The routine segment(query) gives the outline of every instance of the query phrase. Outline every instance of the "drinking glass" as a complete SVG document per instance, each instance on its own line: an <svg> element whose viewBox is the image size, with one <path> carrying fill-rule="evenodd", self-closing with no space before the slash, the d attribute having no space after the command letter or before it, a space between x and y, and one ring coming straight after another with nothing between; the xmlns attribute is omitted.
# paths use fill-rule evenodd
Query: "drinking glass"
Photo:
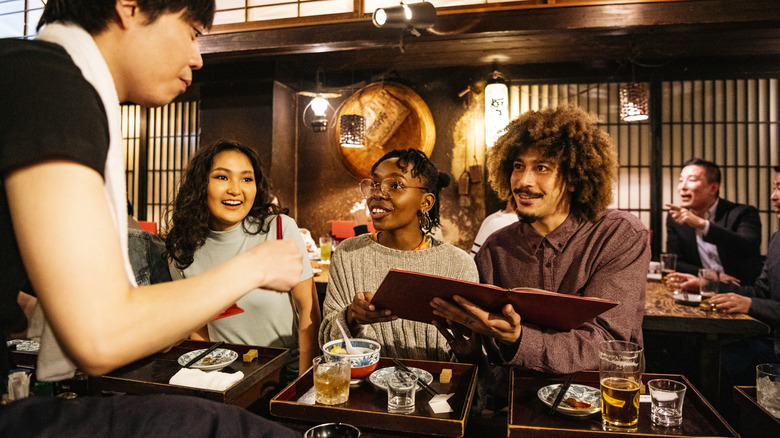
<svg viewBox="0 0 780 438"><path fill-rule="evenodd" d="M385 380L388 393L388 412L406 414L414 412L415 408L415 396L417 385L417 375L413 372L397 370L388 376Z"/></svg>
<svg viewBox="0 0 780 438"><path fill-rule="evenodd" d="M602 428L606 431L635 431L637 427L639 410L639 395L641 384L643 348L634 342L611 340L613 341L601 341L599 348L599 373L602 402Z"/></svg>
<svg viewBox="0 0 780 438"><path fill-rule="evenodd" d="M667 282L667 278L669 274L676 271L677 258L677 254L669 253L662 253L660 256L660 264L662 276L662 283L668 287Z"/></svg>
<svg viewBox="0 0 780 438"><path fill-rule="evenodd" d="M321 258L322 261L327 261L330 259L332 252L332 238L329 236L319 237L319 239Z"/></svg>
<svg viewBox="0 0 780 438"><path fill-rule="evenodd" d="M315 399L317 403L328 405L333 405L343 403L348 400L349 392L351 364L348 357L317 356L313 360L313 376L315 392Z"/></svg>
<svg viewBox="0 0 780 438"><path fill-rule="evenodd" d="M686 389L686 385L680 382L668 379L653 379L648 382L648 386L651 399L651 419L653 424L668 427L675 427L682 425L683 403Z"/></svg>
<svg viewBox="0 0 780 438"><path fill-rule="evenodd" d="M757 400L758 404L768 411L772 415L777 418L780 418L780 364L776 363L765 363L757 365L756 370L756 384Z"/></svg>
<svg viewBox="0 0 780 438"><path fill-rule="evenodd" d="M703 268L698 271L701 300L701 305L708 309L712 309L708 301L711 297L718 293L719 281L719 271L715 269Z"/></svg>

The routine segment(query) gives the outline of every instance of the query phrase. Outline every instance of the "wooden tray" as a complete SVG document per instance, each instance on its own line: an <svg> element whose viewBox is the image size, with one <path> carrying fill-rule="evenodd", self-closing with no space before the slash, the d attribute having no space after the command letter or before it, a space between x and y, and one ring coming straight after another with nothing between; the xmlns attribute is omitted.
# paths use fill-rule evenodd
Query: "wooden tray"
<svg viewBox="0 0 780 438"><path fill-rule="evenodd" d="M587 417L571 417L560 414L548 415L549 408L537 396L537 390L550 384L563 382L564 376L553 376L512 369L509 398L510 410L508 417L508 436L529 438L540 437L570 437L591 436L656 437L668 435L687 437L735 437L739 436L691 384L683 375L644 374L642 379L644 383L655 378L668 378L680 381L687 385L683 409L683 425L679 428L670 428L656 427L651 424L649 401L640 403L639 421L636 432L608 432L602 430L600 412ZM599 388L598 372L582 371L575 377L574 382Z"/></svg>
<svg viewBox="0 0 780 438"><path fill-rule="evenodd" d="M313 378L311 369L294 381L270 401L270 411L273 416L318 423L333 422L341 422L351 424L357 427L382 431L401 432L405 434L433 435L459 437L464 436L466 423L471 407L477 380L476 366L469 364L413 360L401 360L405 365L422 369L431 373L434 378L431 386L441 394L455 393L448 401L454 413L434 414L428 403L432 396L422 390L416 393L416 410L409 415L387 413L387 393L376 388L366 379L350 387L349 400L345 403L333 406L299 403L299 399L313 387ZM453 369L453 376L450 384L439 384L439 374L443 368ZM377 369L393 366L390 358L381 358Z"/></svg>
<svg viewBox="0 0 780 438"><path fill-rule="evenodd" d="M212 342L194 341L184 341L167 352L155 354L119 369L107 375L91 379L90 384L92 394L104 392L116 392L132 394L169 394L192 395L228 404L233 404L244 407L251 405L265 393L277 388L281 373L291 354L288 349L231 344L225 344L221 347L236 351L240 358L220 371L229 372L242 371L245 377L233 386L223 391L199 389L168 384L170 378L181 369L177 359L184 353L210 346ZM253 348L258 350L258 358L249 363L242 362L242 355Z"/></svg>

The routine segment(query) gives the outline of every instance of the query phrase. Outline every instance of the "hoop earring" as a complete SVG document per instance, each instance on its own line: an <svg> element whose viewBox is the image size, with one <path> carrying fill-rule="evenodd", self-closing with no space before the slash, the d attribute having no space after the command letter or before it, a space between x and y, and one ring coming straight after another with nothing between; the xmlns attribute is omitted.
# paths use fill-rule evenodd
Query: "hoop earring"
<svg viewBox="0 0 780 438"><path fill-rule="evenodd" d="M422 212L420 218L420 226L421 230L426 231L430 230L431 229L432 221L428 212L426 211L427 212Z"/></svg>

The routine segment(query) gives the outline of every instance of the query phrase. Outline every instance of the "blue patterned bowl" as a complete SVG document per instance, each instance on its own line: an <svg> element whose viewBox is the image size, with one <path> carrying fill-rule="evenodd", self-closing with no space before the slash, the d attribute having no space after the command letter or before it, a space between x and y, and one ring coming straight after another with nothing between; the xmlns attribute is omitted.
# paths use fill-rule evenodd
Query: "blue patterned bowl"
<svg viewBox="0 0 780 438"><path fill-rule="evenodd" d="M380 346L376 341L358 338L350 338L351 345L363 352L357 355L350 355L345 352L341 353L333 352L336 350L345 349L345 344L343 339L333 340L323 345L322 350L326 356L335 357L346 357L350 358L351 366L351 379L360 379L370 374L376 369L380 355Z"/></svg>

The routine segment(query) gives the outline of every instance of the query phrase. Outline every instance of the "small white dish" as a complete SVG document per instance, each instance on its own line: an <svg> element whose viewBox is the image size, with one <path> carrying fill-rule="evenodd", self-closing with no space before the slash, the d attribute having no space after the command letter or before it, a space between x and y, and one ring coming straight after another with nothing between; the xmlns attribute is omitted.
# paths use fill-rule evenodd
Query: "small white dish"
<svg viewBox="0 0 780 438"><path fill-rule="evenodd" d="M395 366L391 367L380 368L369 375L369 380L378 390L387 391L385 380L386 377L395 371ZM427 384L431 384L433 381L433 377L431 373L421 369L413 367L407 367L417 375L419 380ZM418 382L418 390L422 388Z"/></svg>
<svg viewBox="0 0 780 438"><path fill-rule="evenodd" d="M206 371L212 371L221 369L233 363L238 357L238 353L232 350L220 348L217 348L194 364L189 367ZM203 349L188 352L179 357L178 360L179 365L184 366L192 359L204 351Z"/></svg>
<svg viewBox="0 0 780 438"><path fill-rule="evenodd" d="M598 389L585 385L575 384L571 384L558 407L556 411L566 415L578 417L591 415L601 410L601 397ZM537 393L539 399L549 407L551 407L558 393L561 384L552 384L539 389ZM571 397L581 402L589 403L591 406L587 408L575 408L566 403L566 399Z"/></svg>
<svg viewBox="0 0 780 438"><path fill-rule="evenodd" d="M40 346L39 342L31 340L23 339L15 339L7 341L7 347L14 346L16 347L16 351L25 351L32 352L39 351Z"/></svg>
<svg viewBox="0 0 780 438"><path fill-rule="evenodd" d="M701 295L694 293L690 293L682 292L673 295L674 299L682 304L686 305L697 306L701 303Z"/></svg>
<svg viewBox="0 0 780 438"><path fill-rule="evenodd" d="M660 273L648 273L647 275L647 279L651 281L661 281L662 279L662 274Z"/></svg>

